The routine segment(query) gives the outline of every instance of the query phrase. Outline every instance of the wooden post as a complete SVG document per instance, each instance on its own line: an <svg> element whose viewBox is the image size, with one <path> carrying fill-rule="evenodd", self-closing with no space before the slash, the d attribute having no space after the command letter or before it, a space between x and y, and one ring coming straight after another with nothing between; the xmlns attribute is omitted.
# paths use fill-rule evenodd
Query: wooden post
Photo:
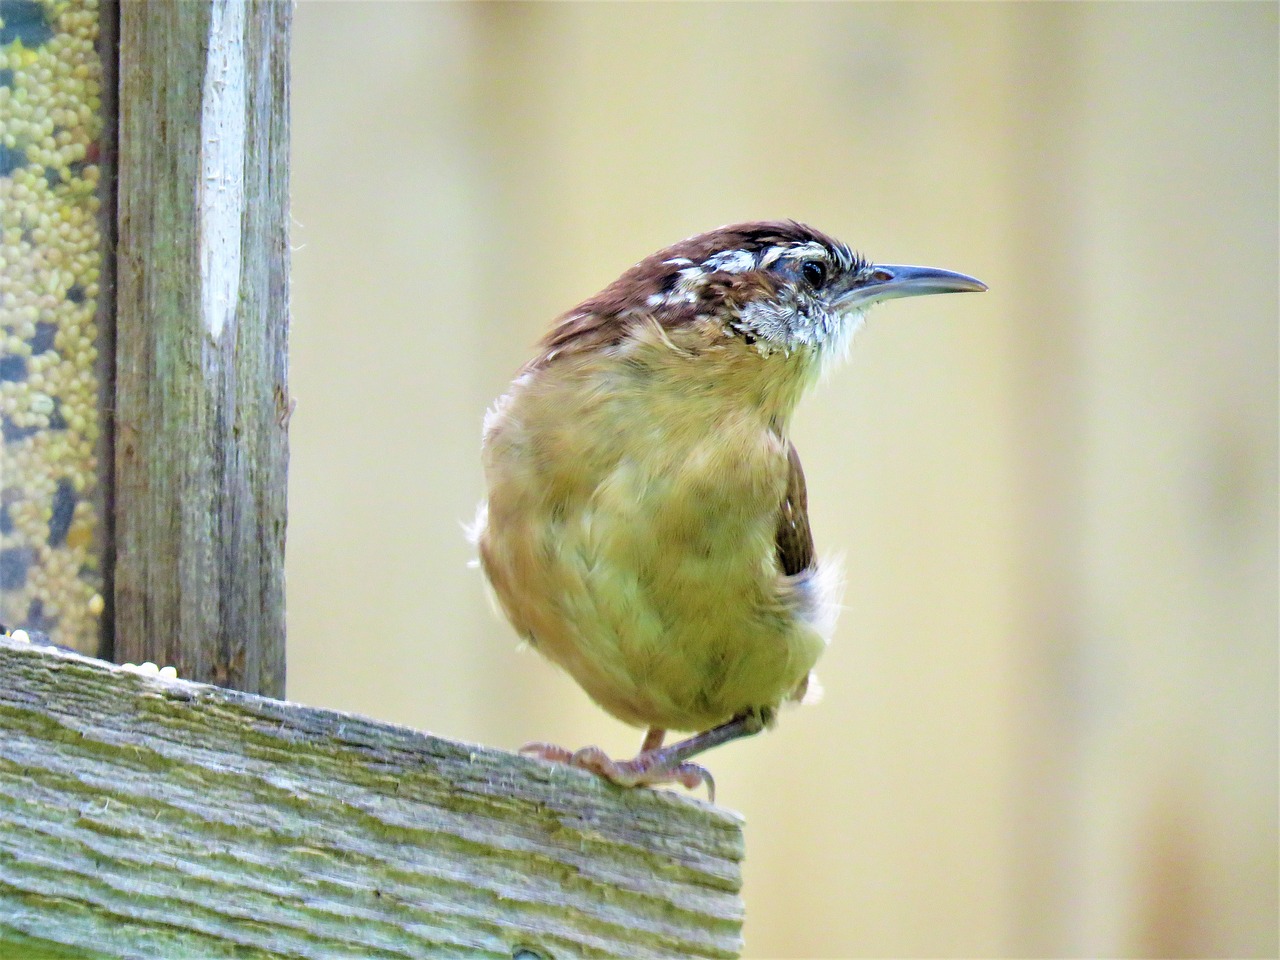
<svg viewBox="0 0 1280 960"><path fill-rule="evenodd" d="M286 525L288 272L288 42L292 4L263 0L146 3L123 0L119 25L119 159L115 424L115 659L174 664L182 676L279 696L284 690L284 550Z"/></svg>
<svg viewBox="0 0 1280 960"><path fill-rule="evenodd" d="M591 774L354 717L200 684L137 674L109 664L0 637L0 957L473 958L540 960L607 958L737 957L741 948L742 821L729 812L674 792L616 788Z"/></svg>

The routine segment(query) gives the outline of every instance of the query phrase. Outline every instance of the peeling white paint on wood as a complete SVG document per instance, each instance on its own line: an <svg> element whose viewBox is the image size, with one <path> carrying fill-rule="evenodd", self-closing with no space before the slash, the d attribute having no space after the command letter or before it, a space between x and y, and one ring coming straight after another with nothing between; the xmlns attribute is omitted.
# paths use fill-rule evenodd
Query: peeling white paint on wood
<svg viewBox="0 0 1280 960"><path fill-rule="evenodd" d="M199 233L202 315L206 329L216 342L229 321L233 321L238 300L241 270L242 224L245 196L244 167L246 124L245 45L245 0L215 0L210 10L209 46L201 105L201 195L199 207Z"/></svg>

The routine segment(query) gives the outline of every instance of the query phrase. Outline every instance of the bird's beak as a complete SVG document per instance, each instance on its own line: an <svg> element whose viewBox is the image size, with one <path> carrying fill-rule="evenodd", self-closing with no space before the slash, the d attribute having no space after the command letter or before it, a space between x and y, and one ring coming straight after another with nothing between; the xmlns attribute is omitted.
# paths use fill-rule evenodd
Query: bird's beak
<svg viewBox="0 0 1280 960"><path fill-rule="evenodd" d="M837 298L835 305L841 308L863 308L883 300L922 295L958 292L981 292L987 290L987 285L970 276L938 268L903 265L874 265L858 276L855 284Z"/></svg>

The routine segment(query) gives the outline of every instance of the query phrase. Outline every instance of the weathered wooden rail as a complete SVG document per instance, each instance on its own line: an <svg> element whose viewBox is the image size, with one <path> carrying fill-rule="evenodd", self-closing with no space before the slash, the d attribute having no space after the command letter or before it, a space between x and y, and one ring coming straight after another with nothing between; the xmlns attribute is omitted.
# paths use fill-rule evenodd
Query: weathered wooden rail
<svg viewBox="0 0 1280 960"><path fill-rule="evenodd" d="M742 824L736 815L675 793L616 789L591 775L362 718L197 683L145 675L101 661L0 637L0 957L196 957L403 958L736 957L740 951Z"/></svg>

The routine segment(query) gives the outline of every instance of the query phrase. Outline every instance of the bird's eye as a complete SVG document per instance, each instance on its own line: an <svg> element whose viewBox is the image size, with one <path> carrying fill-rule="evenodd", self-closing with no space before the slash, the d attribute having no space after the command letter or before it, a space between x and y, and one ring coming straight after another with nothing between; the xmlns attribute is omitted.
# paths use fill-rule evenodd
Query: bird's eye
<svg viewBox="0 0 1280 960"><path fill-rule="evenodd" d="M818 260L804 260L800 266L800 273L803 278L811 287L816 288L821 287L827 277L827 268L825 262Z"/></svg>

